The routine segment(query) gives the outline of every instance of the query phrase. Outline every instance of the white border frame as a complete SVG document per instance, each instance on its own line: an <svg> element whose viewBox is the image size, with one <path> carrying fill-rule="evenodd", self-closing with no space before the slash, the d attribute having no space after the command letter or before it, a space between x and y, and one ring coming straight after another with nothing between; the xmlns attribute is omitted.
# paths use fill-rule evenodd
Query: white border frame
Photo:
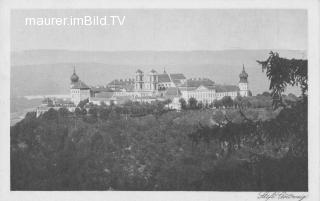
<svg viewBox="0 0 320 201"><path fill-rule="evenodd" d="M69 1L63 0L47 0L43 1L37 0L0 0L0 87L0 158L0 200L25 200L30 201L41 200L89 200L93 201L98 200L152 200L156 201L171 200L202 200L206 201L221 200L257 200L258 192L135 192L117 191L113 192L91 191L80 191L76 192L68 191L54 191L50 192L46 191L10 191L10 82L10 9L38 9L43 8L58 9L67 8L78 9L103 8L107 9L116 8L184 8L194 9L198 8L225 9L231 8L236 9L304 9L308 10L308 51L309 73L309 88L308 92L309 96L309 142L309 192L305 193L296 193L297 195L302 194L309 196L304 200L319 200L319 149L319 115L320 111L319 106L319 42L319 2L315 0L210 0L197 1L185 0L141 0L137 1L129 0L73 0Z"/></svg>

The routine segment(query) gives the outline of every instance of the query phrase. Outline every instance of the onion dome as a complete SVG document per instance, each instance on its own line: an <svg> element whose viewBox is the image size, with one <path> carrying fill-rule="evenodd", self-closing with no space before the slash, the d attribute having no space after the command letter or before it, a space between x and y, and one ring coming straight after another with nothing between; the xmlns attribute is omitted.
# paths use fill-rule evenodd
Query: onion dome
<svg viewBox="0 0 320 201"><path fill-rule="evenodd" d="M74 67L74 71L70 79L72 83L73 82L78 82L79 80L79 78L76 74L75 69Z"/></svg>
<svg viewBox="0 0 320 201"><path fill-rule="evenodd" d="M138 74L142 74L143 72L139 69L135 72Z"/></svg>
<svg viewBox="0 0 320 201"><path fill-rule="evenodd" d="M153 69L149 72L152 74L156 74L157 72Z"/></svg>
<svg viewBox="0 0 320 201"><path fill-rule="evenodd" d="M242 82L246 83L247 81L248 75L245 70L244 66L243 64L243 69L241 73L239 74L240 80L240 82L244 83Z"/></svg>

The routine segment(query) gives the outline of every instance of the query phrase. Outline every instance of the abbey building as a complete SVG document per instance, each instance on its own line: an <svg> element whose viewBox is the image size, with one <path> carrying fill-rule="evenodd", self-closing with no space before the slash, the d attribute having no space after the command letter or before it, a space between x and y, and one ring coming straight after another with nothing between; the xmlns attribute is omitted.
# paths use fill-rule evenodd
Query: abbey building
<svg viewBox="0 0 320 201"><path fill-rule="evenodd" d="M249 96L248 79L248 75L243 65L242 71L239 76L240 80L238 86L232 85L220 85L208 78L192 78L188 79L181 73L169 73L164 70L161 74L154 70L148 72L144 72L139 69L134 73L134 78L124 79L116 79L107 84L105 87L90 87L80 80L74 69L72 76L71 74L70 95L71 101L76 105L78 105L80 101L87 99L94 104L101 104L102 102L106 104L120 104L130 100L132 101L147 102L170 99L173 104L178 104L179 99L183 98L187 101L191 98L195 98L198 102L202 102L204 104L209 104L216 100L222 99L225 96L229 96L234 99L238 96Z"/></svg>

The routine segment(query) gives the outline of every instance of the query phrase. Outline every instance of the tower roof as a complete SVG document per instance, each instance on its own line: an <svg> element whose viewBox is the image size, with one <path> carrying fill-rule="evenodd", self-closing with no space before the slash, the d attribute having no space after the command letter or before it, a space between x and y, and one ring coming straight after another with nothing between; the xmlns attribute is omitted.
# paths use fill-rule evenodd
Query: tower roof
<svg viewBox="0 0 320 201"><path fill-rule="evenodd" d="M73 73L70 78L71 82L78 82L79 80L78 74L77 76L75 69L75 65L74 67Z"/></svg>
<svg viewBox="0 0 320 201"><path fill-rule="evenodd" d="M242 71L239 75L240 78L240 82L245 83L247 82L248 75L246 71L245 70L244 64L243 67Z"/></svg>
<svg viewBox="0 0 320 201"><path fill-rule="evenodd" d="M157 73L158 72L153 69L149 72L153 74Z"/></svg>
<svg viewBox="0 0 320 201"><path fill-rule="evenodd" d="M139 69L135 72L140 74L144 73Z"/></svg>
<svg viewBox="0 0 320 201"><path fill-rule="evenodd" d="M164 69L163 73L166 74L167 73L165 69L165 66Z"/></svg>
<svg viewBox="0 0 320 201"><path fill-rule="evenodd" d="M90 89L90 87L83 82L82 81L79 81L74 83L71 85L72 90L73 89Z"/></svg>

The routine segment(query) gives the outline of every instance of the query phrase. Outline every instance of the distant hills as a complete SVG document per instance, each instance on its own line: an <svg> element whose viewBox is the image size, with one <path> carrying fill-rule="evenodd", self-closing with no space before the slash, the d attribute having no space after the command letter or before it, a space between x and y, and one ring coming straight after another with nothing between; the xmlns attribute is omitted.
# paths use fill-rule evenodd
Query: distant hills
<svg viewBox="0 0 320 201"><path fill-rule="evenodd" d="M268 81L266 75L262 71L256 60L263 60L267 58L268 54L271 50L233 50L209 51L130 51L110 52L98 51L94 52L84 51L52 50L27 50L29 51L12 52L11 57L11 92L12 96L36 95L55 94L64 94L69 93L69 80L75 64L77 73L83 81L90 85L105 85L113 79L128 78L133 78L136 70L140 69L146 72L154 69L161 73L165 68L167 72L173 73L180 72L184 73L188 78L193 77L206 77L211 79L217 83L226 84L237 84L239 80L238 76L244 64L249 76L249 86L254 94L263 92L268 90ZM305 51L295 50L272 50L278 52L281 57L302 59L307 57Z"/></svg>

